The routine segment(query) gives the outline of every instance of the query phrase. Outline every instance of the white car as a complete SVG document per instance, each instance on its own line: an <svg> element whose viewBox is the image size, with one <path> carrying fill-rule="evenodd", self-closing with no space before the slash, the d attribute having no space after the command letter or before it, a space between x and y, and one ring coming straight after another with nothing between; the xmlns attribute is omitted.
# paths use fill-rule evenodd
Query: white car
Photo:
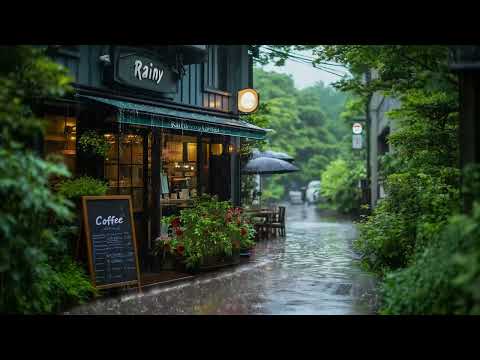
<svg viewBox="0 0 480 360"><path fill-rule="evenodd" d="M303 204L302 193L303 192L297 191L289 191L289 196L291 205L292 204Z"/></svg>
<svg viewBox="0 0 480 360"><path fill-rule="evenodd" d="M321 197L320 191L321 187L321 182L317 180L315 181L310 181L307 187L306 192L306 200L308 204L313 204L319 202Z"/></svg>

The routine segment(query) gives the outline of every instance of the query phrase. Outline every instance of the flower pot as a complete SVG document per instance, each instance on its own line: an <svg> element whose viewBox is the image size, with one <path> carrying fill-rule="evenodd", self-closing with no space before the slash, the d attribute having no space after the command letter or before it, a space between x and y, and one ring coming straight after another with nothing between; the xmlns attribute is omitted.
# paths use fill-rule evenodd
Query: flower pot
<svg viewBox="0 0 480 360"><path fill-rule="evenodd" d="M175 270L176 266L176 261L175 257L171 256L172 255L167 255L161 262L161 269L164 270Z"/></svg>

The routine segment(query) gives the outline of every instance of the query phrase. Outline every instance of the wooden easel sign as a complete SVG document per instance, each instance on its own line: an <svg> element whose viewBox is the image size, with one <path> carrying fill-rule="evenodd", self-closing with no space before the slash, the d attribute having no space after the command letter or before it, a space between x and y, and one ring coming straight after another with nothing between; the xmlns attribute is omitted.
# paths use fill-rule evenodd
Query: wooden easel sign
<svg viewBox="0 0 480 360"><path fill-rule="evenodd" d="M110 196L82 196L83 221L86 237L90 275L93 285L98 289L102 289L132 285L138 285L139 291L141 287L135 232L133 212L131 202L131 197L127 195L114 195Z"/></svg>

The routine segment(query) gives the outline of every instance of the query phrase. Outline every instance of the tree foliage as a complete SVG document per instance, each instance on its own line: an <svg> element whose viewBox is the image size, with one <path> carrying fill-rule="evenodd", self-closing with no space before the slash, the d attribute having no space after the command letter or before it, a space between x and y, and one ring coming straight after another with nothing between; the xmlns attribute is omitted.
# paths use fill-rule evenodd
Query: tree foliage
<svg viewBox="0 0 480 360"><path fill-rule="evenodd" d="M469 312L473 305L458 305L459 296L454 294L458 289L454 279L461 274L460 266L448 257L463 253L476 242L463 241L469 236L453 239L451 230L459 220L454 216L460 209L457 129L458 123L457 79L448 70L447 57L448 49L444 46L408 46L404 45L364 46L343 45L315 47L316 61L332 61L348 64L353 75L338 82L336 87L345 91L352 91L364 101L375 92L401 100L401 107L388 113L397 128L387 139L395 151L381 158L381 170L385 178L386 198L380 201L373 213L360 224L361 235L354 245L363 253L363 264L383 277L383 313L438 313ZM364 71L375 68L373 79L365 82ZM463 289L471 287L475 277L464 277ZM461 218L464 223L470 222L473 230L474 219Z"/></svg>
<svg viewBox="0 0 480 360"><path fill-rule="evenodd" d="M31 146L43 131L43 121L35 117L31 110L31 105L45 97L63 96L69 89L69 78L65 69L49 60L40 50L26 46L0 47L0 57L3 63L0 72L0 194L2 201L0 209L0 311L8 313L45 313L57 311L66 304L84 299L94 291L81 268L70 260L65 253L66 243L59 233L59 225L72 219L71 203L61 195L54 192L49 185L49 178L53 176L69 177L69 173L63 164L44 160L31 150Z"/></svg>
<svg viewBox="0 0 480 360"><path fill-rule="evenodd" d="M347 161L342 158L338 158L330 163L322 174L321 179L321 195L327 199L328 203L338 211L344 213L349 213L360 208L361 191L358 185L360 180L365 177L365 167L363 162L358 161Z"/></svg>
<svg viewBox="0 0 480 360"><path fill-rule="evenodd" d="M320 178L321 172L325 169L329 162L335 159L345 135L349 132L348 125L341 117L345 102L348 96L321 83L302 89L296 89L291 76L274 72L268 72L257 66L254 73L255 87L259 91L262 101L269 109L265 116L267 127L274 130L268 134L265 146L275 151L285 152L294 157L297 165L301 168L301 172L284 175L274 175L265 179L265 186L262 198L266 199L277 200L281 199L289 189L297 189L311 181Z"/></svg>

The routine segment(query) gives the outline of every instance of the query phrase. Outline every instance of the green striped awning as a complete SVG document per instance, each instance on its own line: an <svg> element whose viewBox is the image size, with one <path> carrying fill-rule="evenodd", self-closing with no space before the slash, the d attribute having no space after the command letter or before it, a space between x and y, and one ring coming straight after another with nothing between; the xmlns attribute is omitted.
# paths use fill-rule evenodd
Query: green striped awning
<svg viewBox="0 0 480 360"><path fill-rule="evenodd" d="M118 121L121 123L153 127L158 127L172 129L233 136L255 139L264 139L266 135L266 130L241 120L191 112L186 111L129 102L106 98L82 95L77 96L114 107L118 109Z"/></svg>

